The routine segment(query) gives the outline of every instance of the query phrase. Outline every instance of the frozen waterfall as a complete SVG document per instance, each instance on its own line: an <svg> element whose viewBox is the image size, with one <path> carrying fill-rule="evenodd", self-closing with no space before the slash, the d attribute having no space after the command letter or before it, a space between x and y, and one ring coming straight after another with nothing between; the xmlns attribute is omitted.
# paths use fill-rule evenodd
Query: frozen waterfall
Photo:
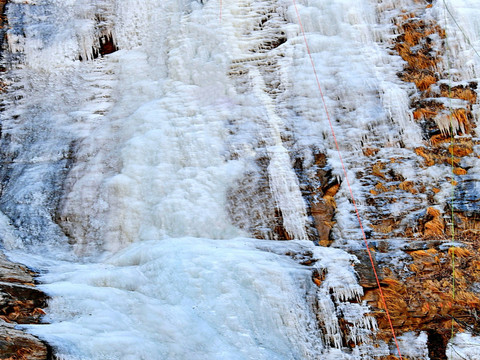
<svg viewBox="0 0 480 360"><path fill-rule="evenodd" d="M388 346L373 348L368 339L377 326L358 299L363 293L351 265L357 258L339 249L316 247L311 240L311 222L294 162L299 159L302 168L314 168L314 152L327 153L334 177L343 177L291 0L25 0L11 0L6 7L9 24L4 61L10 66L2 106L0 235L8 255L40 271L41 288L51 297L44 324L28 326L28 330L52 344L59 360L262 359L360 359L389 354ZM353 0L299 1L299 9L344 155L362 211L363 194L353 171L363 166L362 143L414 144L422 141L409 110L409 88L395 76L403 63L379 44L386 40L390 29L377 14L379 5L396 9L395 1ZM358 227L343 185L339 193L336 236L347 241L358 236ZM349 342L363 344L352 350L341 341L339 316L347 317L351 325ZM312 283L312 269L326 274L322 285ZM460 71L475 71L474 64L461 64ZM460 2L480 11L480 7L465 0ZM310 259L307 266L301 262L301 255ZM478 22L467 31L478 32Z"/></svg>

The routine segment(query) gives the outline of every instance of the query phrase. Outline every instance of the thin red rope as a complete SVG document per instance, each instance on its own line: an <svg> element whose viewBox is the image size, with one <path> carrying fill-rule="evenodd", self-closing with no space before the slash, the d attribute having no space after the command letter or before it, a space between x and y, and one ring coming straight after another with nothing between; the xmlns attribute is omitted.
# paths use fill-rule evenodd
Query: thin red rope
<svg viewBox="0 0 480 360"><path fill-rule="evenodd" d="M400 359L402 360L402 356L393 325L388 309L382 289L369 246L358 209L349 180L346 169L337 140L331 119L317 73L315 65L308 43L301 18L297 6L296 1L292 0L294 5L299 24L310 60L323 105L330 127L335 144L341 163L345 178L359 224L370 260L379 290L382 302L385 308L387 317L397 349Z"/></svg>

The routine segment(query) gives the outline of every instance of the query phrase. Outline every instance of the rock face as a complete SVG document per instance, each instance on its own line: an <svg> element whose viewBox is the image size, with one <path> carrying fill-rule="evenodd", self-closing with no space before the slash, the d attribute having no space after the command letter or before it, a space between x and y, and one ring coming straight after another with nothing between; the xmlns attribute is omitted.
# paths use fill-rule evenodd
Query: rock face
<svg viewBox="0 0 480 360"><path fill-rule="evenodd" d="M446 347L453 333L467 331L475 335L480 334L480 320L477 313L480 306L478 286L480 282L480 264L478 260L480 237L478 173L473 174L480 154L473 109L477 106L477 83L474 79L460 78L457 69L452 68L448 34L432 15L432 8L437 2L416 0L400 5L379 5L378 16L391 25L390 43L385 45L391 54L403 59L403 69L396 74L410 96L410 115L419 126L422 140L414 145L397 144L401 151L392 150L393 146L388 144L365 144L362 162L355 174L363 189L356 189L356 196L363 197L365 204L360 210L389 313L397 336L409 332L426 333L428 352L430 359L446 359ZM317 153L310 169L295 166L315 231L313 237L321 246L341 246L331 231L338 211L335 200L339 185L328 172L329 157ZM392 334L367 251L352 250L346 246L345 250L353 253L360 261L355 265L364 293L362 300L369 305L380 327L375 340L393 344ZM414 169L418 176L406 178L402 168ZM320 283L318 276L313 276L313 282ZM394 352L385 358L394 359ZM295 165L302 162L298 159L294 159ZM433 178L432 173L442 174Z"/></svg>
<svg viewBox="0 0 480 360"><path fill-rule="evenodd" d="M34 282L34 273L19 264L13 263L7 260L3 254L0 254L0 291L1 303L0 316L4 321L13 322L20 324L39 323L41 316L45 313L41 309L46 307L47 296L35 287Z"/></svg>
<svg viewBox="0 0 480 360"><path fill-rule="evenodd" d="M45 314L42 308L46 307L47 296L35 287L34 282L34 273L19 264L11 262L0 252L0 359L44 360L51 358L49 347L44 342L29 334L21 330L16 328L16 324L34 324L40 322L41 316Z"/></svg>
<svg viewBox="0 0 480 360"><path fill-rule="evenodd" d="M405 332L426 333L428 351L430 359L447 359L446 348L453 333L467 331L475 335L480 333L480 324L477 312L480 307L480 296L475 284L480 282L478 206L478 178L468 174L479 153L475 151L479 144L474 132L475 124L472 109L477 101L477 83L469 79L454 79L448 66L444 70L439 63L449 56L446 32L428 14L432 1L417 1L417 10L390 19L397 29L391 47L404 61L404 70L397 74L401 80L415 84L416 90L411 97L412 116L422 129L424 142L417 147L406 151L412 152L411 156L386 159L378 155L381 149L365 149L364 154L371 159L364 174L363 183L368 189L367 201L371 215L366 214L372 230L371 241L380 275L380 280L388 309L397 336ZM392 342L392 334L372 271L367 259L362 259L362 264L356 267L365 293L363 300L369 304L379 325L378 339ZM413 181L407 181L398 170L400 163L416 168L419 172L429 168L452 169L444 178ZM393 215L389 210L393 203L401 211Z"/></svg>
<svg viewBox="0 0 480 360"><path fill-rule="evenodd" d="M49 354L49 351L44 343L35 337L20 330L16 330L13 325L2 321L0 324L0 359L7 359L38 360L43 360L51 358Z"/></svg>

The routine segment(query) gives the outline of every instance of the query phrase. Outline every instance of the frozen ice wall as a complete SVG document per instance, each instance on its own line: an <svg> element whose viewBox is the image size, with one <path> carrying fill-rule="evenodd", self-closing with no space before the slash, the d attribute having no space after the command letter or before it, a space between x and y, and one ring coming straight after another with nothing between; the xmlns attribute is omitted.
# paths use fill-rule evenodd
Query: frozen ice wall
<svg viewBox="0 0 480 360"><path fill-rule="evenodd" d="M49 137L34 142L60 161L52 180L59 184L22 191L6 191L5 196L11 198L2 210L12 219L29 213L45 220L37 225L28 224L30 216L22 222L22 228L30 228L40 235L42 226L52 228L47 241L65 243L64 233L78 253L94 253L99 249L117 250L130 243L165 236L192 236L226 238L249 234L264 238L308 238L310 223L293 164L298 159L306 170L312 166L313 154L326 153L335 176L343 176L293 8L290 2L257 1L225 2L221 23L217 2L170 2L130 1L92 1L12 3L8 9L13 26L8 35L10 50L18 54L24 67L17 71L19 92L28 91L29 101L13 96L5 124L12 124L11 134L25 132L12 140L4 140L5 153L18 156L13 148L32 143L28 129L36 121L39 127L51 127L62 136L39 132L35 136ZM365 162L361 149L365 146L386 145L394 148L420 141L408 108L407 88L401 86L395 74L402 64L376 42L384 28L376 23L376 6L368 1L327 3L320 1L298 5L341 149L361 206L363 196L355 175ZM343 186L340 199L346 212L338 214L339 228L346 231L342 236L357 228ZM111 37L120 50L103 58L92 59L101 51L98 38ZM29 231L18 235L29 243ZM58 151L59 145L46 145L58 140L65 149ZM49 200L32 200L46 193ZM29 152L21 151L19 156L31 157ZM278 235L278 227L283 228L284 235ZM26 191L28 199L18 198Z"/></svg>
<svg viewBox="0 0 480 360"><path fill-rule="evenodd" d="M9 52L4 60L10 66L7 95L2 116L2 185L0 233L10 256L42 271L43 289L52 296L45 324L29 329L54 345L59 358L71 360L96 359L316 359L320 353L336 359L342 345L335 308L353 314L348 301L361 295L350 263L355 260L341 250L324 253L306 241L308 218L291 157L292 137L286 136L292 121L279 105L291 81L291 62L278 52L269 53L269 35L289 36L281 51L291 55L299 51L298 27L285 18L290 6L273 2L225 1L221 22L218 2L176 1L38 1L12 1L7 8L11 28L7 34ZM299 265L296 254L313 253L319 268L331 274L320 291L311 281L312 266ZM352 338L357 342L375 327L371 320L365 320L363 310L353 319ZM283 228L286 237L298 240L288 243L268 242L246 238L256 230L267 239L275 238L275 225ZM248 207L239 205L235 220L229 207L242 192L255 199ZM113 42L118 51L101 57L106 40ZM312 308L322 303L324 321L320 324ZM258 26L264 16L273 16L264 33ZM240 189L247 179L252 183L252 192ZM277 81L280 95L271 90Z"/></svg>
<svg viewBox="0 0 480 360"><path fill-rule="evenodd" d="M3 98L1 153L2 163L2 198L0 202L1 211L8 217L19 240L9 242L13 246L19 246L37 244L63 246L68 240L58 224L59 209L64 190L64 181L74 162L78 143L86 136L90 136L92 128L106 124L102 117L111 105L109 101L111 86L108 64L89 62L81 63L77 59L91 57L93 37L97 36L94 19L102 13L102 1L95 4L83 2L14 1L9 3L6 9L10 28L7 35L9 53L4 54L3 60L11 70L3 80L10 89Z"/></svg>
<svg viewBox="0 0 480 360"><path fill-rule="evenodd" d="M335 177L344 177L291 0L158 1L154 0L40 0L10 2L7 8L10 25L8 36L9 88L2 113L0 231L10 255L43 271L44 288L52 297L47 319L52 323L31 329L57 346L61 359L318 359L360 359L372 354L387 355L389 346L375 348L365 340L376 327L365 306L348 302L362 295L350 263L355 260L341 250L318 250L305 240L311 236L311 225L297 169L314 169L314 155L324 152ZM400 58L392 55L385 44L395 35L386 13L414 5L414 1L320 0L297 3L342 153L361 212L367 208L359 174L367 161L362 149L369 146L388 149L379 155L387 159L421 142L421 132L408 109L412 87L401 82L396 74L403 66ZM344 183L337 196L336 237L342 241L361 238ZM319 269L328 269L326 280L319 289L311 287L311 270L284 254L315 253ZM363 343L352 352L345 349L338 319L349 319L348 341ZM118 51L102 56L105 41L111 42ZM407 166L402 170L407 180L418 174ZM266 240L295 239L289 244ZM474 34L478 24L464 27ZM461 71L475 71L468 64ZM423 337L417 340L420 353Z"/></svg>

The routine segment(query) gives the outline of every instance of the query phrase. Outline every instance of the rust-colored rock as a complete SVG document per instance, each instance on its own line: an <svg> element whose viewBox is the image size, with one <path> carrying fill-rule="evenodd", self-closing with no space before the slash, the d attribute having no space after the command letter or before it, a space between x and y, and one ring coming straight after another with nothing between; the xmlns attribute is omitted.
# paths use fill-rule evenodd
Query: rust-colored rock
<svg viewBox="0 0 480 360"><path fill-rule="evenodd" d="M49 350L46 344L32 335L26 333L20 330L14 329L13 325L7 324L0 320L0 359L11 360L45 360L49 358Z"/></svg>
<svg viewBox="0 0 480 360"><path fill-rule="evenodd" d="M472 144L470 143L468 144L455 144L450 146L449 149L449 153L453 155L458 157L462 157L467 156L473 153Z"/></svg>
<svg viewBox="0 0 480 360"><path fill-rule="evenodd" d="M6 282L0 282L0 318L10 322L15 322L21 324L38 323L41 317L44 313L42 308L46 307L47 296L42 292L32 285L14 284Z"/></svg>
<svg viewBox="0 0 480 360"><path fill-rule="evenodd" d="M311 204L311 211L318 234L319 244L322 246L328 246L331 244L330 233L334 223L332 220L335 212L335 206L331 203L333 202L323 199L319 201ZM330 197L332 201L334 199Z"/></svg>
<svg viewBox="0 0 480 360"><path fill-rule="evenodd" d="M399 184L399 188L402 190L407 191L413 194L417 194L418 192L418 190L414 187L414 183L411 181L405 181Z"/></svg>
<svg viewBox="0 0 480 360"><path fill-rule="evenodd" d="M415 149L415 153L425 159L425 165L428 166L433 166L435 163L435 161L431 154L424 148L420 147Z"/></svg>
<svg viewBox="0 0 480 360"><path fill-rule="evenodd" d="M453 173L456 175L465 175L467 174L467 170L464 169L459 167L457 167L453 169Z"/></svg>
<svg viewBox="0 0 480 360"><path fill-rule="evenodd" d="M409 266L409 272L399 272L383 266L383 275L381 279L382 289L392 322L398 335L404 332L413 331L425 331L428 335L428 348L431 359L446 359L445 354L446 346L451 335L452 325L455 332L467 330L476 334L480 334L480 325L477 320L477 312L480 307L480 298L472 285L480 281L480 262L477 255L480 248L480 241L478 238L465 243L460 247L443 248L440 241L437 246L416 250L408 251L411 258ZM385 341L390 342L392 337L383 302L380 297L378 289L371 282L359 281L364 288L364 296L362 300L366 301L372 308L372 315L376 317L380 330L376 337ZM434 208L428 208L426 217L433 220L441 218L441 212ZM364 271L356 268L362 278ZM453 284L453 276L455 280L455 288ZM456 264L453 268L453 258ZM427 242L422 245L432 244Z"/></svg>
<svg viewBox="0 0 480 360"><path fill-rule="evenodd" d="M302 165L303 159L295 163L295 169L299 175L300 173L301 181L304 185L302 191L305 199L308 205L308 212L312 221L310 231L312 239L316 241L322 246L331 246L332 240L330 234L335 223L334 218L336 206L335 197L340 187L337 179L333 176L330 168L327 164L327 157L324 153L318 152L314 154L313 166L309 171L304 169Z"/></svg>
<svg viewBox="0 0 480 360"><path fill-rule="evenodd" d="M446 70L443 74L438 65L445 56L445 32L419 7L416 13L406 13L391 20L397 24L399 35L391 46L406 63L399 77L404 81L414 83L417 89L411 103L414 119L422 129L424 141L411 150L418 156L412 163L421 168L437 165L453 167L454 176L436 180L431 183L419 183L396 176L392 167L375 157L376 153L367 152L368 145L363 149L364 155L373 158L361 173L366 175L362 179L367 191L367 204L375 215L368 218L371 233L369 239L378 253L383 252L378 265L383 274L381 282L387 305L397 335L410 331L426 331L428 338L427 344L430 359L446 359L445 350L453 328L455 332L466 330L480 334L477 312L480 308L480 298L471 285L480 282L480 262L477 258L480 250L480 221L475 219L479 213L457 211L450 217L451 208L448 204L439 202L436 196L446 184L457 186L458 177L467 174L464 157L475 156L475 124L471 110L477 101L477 84L466 79L461 82L452 82ZM372 315L376 317L379 327L376 338L390 343L392 336L384 305L375 284L364 279L359 282L364 288L364 299L371 307ZM388 214L385 210L389 204L403 197L409 199L418 194L427 195L429 199L413 210L417 214L414 221L407 223L403 214ZM411 256L403 259L398 258L399 264L389 258L388 252L396 246L388 244L393 238L403 244L403 250ZM463 246L448 249L441 244L452 239L452 222L455 229L454 241L463 241ZM451 109L448 98L463 100L455 102L456 106ZM362 280L365 270L358 270ZM455 296L453 292L453 278L455 278ZM455 270L453 270L452 258L455 258ZM395 359L393 355L382 359Z"/></svg>
<svg viewBox="0 0 480 360"><path fill-rule="evenodd" d="M362 150L365 156L371 157L372 156L376 155L379 151L381 149L375 148L369 148L367 147Z"/></svg>
<svg viewBox="0 0 480 360"><path fill-rule="evenodd" d="M0 255L0 359L19 360L45 360L50 358L48 346L43 342L35 337L21 330L15 329L15 324L35 324L40 323L42 317L45 313L42 308L46 307L47 296L35 287L34 282L34 273L22 265L15 263L9 261L2 252Z"/></svg>

